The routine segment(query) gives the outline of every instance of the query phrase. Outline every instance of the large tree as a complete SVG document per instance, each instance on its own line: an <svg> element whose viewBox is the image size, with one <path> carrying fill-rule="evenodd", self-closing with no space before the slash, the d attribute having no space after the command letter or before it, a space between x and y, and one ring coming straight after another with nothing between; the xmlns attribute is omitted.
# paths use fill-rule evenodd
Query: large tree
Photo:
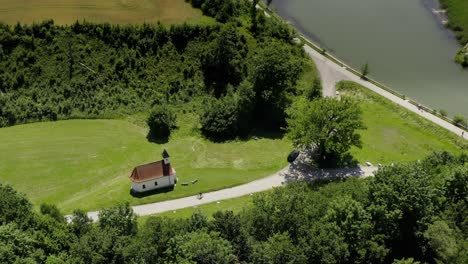
<svg viewBox="0 0 468 264"><path fill-rule="evenodd" d="M434 175L429 173L422 162L412 164L397 164L393 166L384 167L377 172L374 179L370 184L369 193L370 210L377 232L384 235L385 243L388 247L392 249L390 253L391 258L417 257L418 259L423 258L425 254L424 249L427 246L422 234L427 228L437 211L437 198L440 193L436 192L433 181Z"/></svg>
<svg viewBox="0 0 468 264"><path fill-rule="evenodd" d="M352 146L361 147L361 140L360 136L357 132L358 129L365 129L364 125L362 121L361 111L357 103L347 96L340 99L330 98L321 98L310 102L304 99L299 100L288 109L287 130L287 135L293 142L296 147L313 150L315 159L319 165L324 166L334 164L346 154Z"/></svg>
<svg viewBox="0 0 468 264"><path fill-rule="evenodd" d="M218 98L226 93L226 89L228 84L236 86L240 83L245 73L245 58L248 51L245 37L241 34L239 34L238 30L234 24L230 23L223 26L221 30L214 40L209 45L202 59L203 63L205 79L206 84L213 87L215 95Z"/></svg>
<svg viewBox="0 0 468 264"><path fill-rule="evenodd" d="M253 86L255 92L256 106L255 110L257 119L267 125L277 127L283 124L285 115L284 112L290 100L288 95L295 93L296 84L302 72L303 62L302 57L296 54L294 50L273 39L269 39L261 46L256 51L250 62L250 80Z"/></svg>

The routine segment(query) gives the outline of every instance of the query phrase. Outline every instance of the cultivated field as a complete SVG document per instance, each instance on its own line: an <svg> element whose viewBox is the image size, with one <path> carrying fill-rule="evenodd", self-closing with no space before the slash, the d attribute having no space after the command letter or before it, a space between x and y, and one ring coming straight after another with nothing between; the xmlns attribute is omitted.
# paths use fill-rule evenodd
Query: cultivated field
<svg viewBox="0 0 468 264"><path fill-rule="evenodd" d="M84 20L94 22L127 23L154 23L158 21L165 23L177 23L188 21L198 20L202 18L201 11L193 8L183 0L102 0L98 1L94 0L35 0L31 1L23 0L2 0L0 3L0 21L7 23L30 23L52 18L58 24L70 24L78 20Z"/></svg>
<svg viewBox="0 0 468 264"><path fill-rule="evenodd" d="M167 144L162 145L151 143L146 140L146 129L128 122L119 120L75 120L22 125L0 129L0 181L10 183L17 189L27 195L36 206L44 202L57 204L65 213L69 213L74 209L94 210L114 205L128 200L131 204L140 204L176 198L228 187L251 181L268 175L286 166L286 156L292 147L288 140L261 138L257 140L232 142L220 144L212 143L201 138L193 131L193 126L187 125L187 119L194 119L189 117L180 123L184 123ZM161 152L166 147L172 157L171 162L176 169L180 182L189 182L189 186L178 185L174 191L141 198L134 198L129 194L130 188L129 174L135 165L161 159ZM194 178L200 180L195 184L190 183Z"/></svg>

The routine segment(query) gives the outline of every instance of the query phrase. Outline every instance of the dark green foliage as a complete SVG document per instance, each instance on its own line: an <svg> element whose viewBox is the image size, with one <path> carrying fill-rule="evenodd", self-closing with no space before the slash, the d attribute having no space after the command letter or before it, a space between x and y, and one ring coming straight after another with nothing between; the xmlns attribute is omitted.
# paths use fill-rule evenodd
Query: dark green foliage
<svg viewBox="0 0 468 264"><path fill-rule="evenodd" d="M70 225L69 226L71 230L75 235L79 237L90 231L92 227L92 219L87 216L86 212L78 209L73 212L73 213Z"/></svg>
<svg viewBox="0 0 468 264"><path fill-rule="evenodd" d="M52 218L58 222L65 222L64 216L63 216L59 210L55 205L45 204L41 204L40 209L41 214L50 216Z"/></svg>
<svg viewBox="0 0 468 264"><path fill-rule="evenodd" d="M287 121L288 125L287 134L292 140L295 147L310 149L314 151L314 160L322 167L339 165L343 163L350 163L346 160L347 153L352 146L361 147L361 140L357 130L365 128L361 116L361 111L358 104L350 98L344 97L339 100L332 98L321 98L311 102L306 100L297 100L288 111L289 118Z"/></svg>
<svg viewBox="0 0 468 264"><path fill-rule="evenodd" d="M453 119L453 123L457 126L462 127L467 127L468 125L466 120L463 116L459 115L455 115Z"/></svg>
<svg viewBox="0 0 468 264"><path fill-rule="evenodd" d="M252 251L248 236L242 224L240 215L236 215L231 211L222 212L220 211L213 214L213 221L211 222L210 229L216 232L220 233L221 237L229 241L233 247L234 253L238 257L239 261L247 261Z"/></svg>
<svg viewBox="0 0 468 264"><path fill-rule="evenodd" d="M155 139L164 139L168 138L171 132L176 126L176 114L174 109L166 104L156 105L152 110L147 120L147 123L150 129L149 133L149 137Z"/></svg>
<svg viewBox="0 0 468 264"><path fill-rule="evenodd" d="M363 79L367 79L367 75L370 73L369 69L369 65L370 64L366 63L361 67L361 78Z"/></svg>
<svg viewBox="0 0 468 264"><path fill-rule="evenodd" d="M322 97L322 86L319 79L317 78L315 78L313 82L307 89L305 92L305 97L309 100L311 101L318 98Z"/></svg>
<svg viewBox="0 0 468 264"><path fill-rule="evenodd" d="M237 135L238 129L238 114L236 104L231 96L226 96L220 99L211 99L207 100L204 106L203 111L200 117L201 129L202 133L208 137L215 140L222 140L231 139Z"/></svg>
<svg viewBox="0 0 468 264"><path fill-rule="evenodd" d="M424 255L424 240L421 234L426 230L431 220L431 217L435 215L437 208L436 190L431 185L431 176L425 168L419 164L411 164L407 165L397 165L379 170L375 177L375 181L371 184L369 193L370 209L373 218L376 224L376 228L380 234L384 235L386 243L392 250L391 255L396 258L415 256L420 260Z"/></svg>
<svg viewBox="0 0 468 264"><path fill-rule="evenodd" d="M259 48L255 52L250 63L250 80L253 86L255 93L255 118L270 127L278 127L284 124L285 114L285 110L290 103L290 96L295 93L295 87L300 75L303 64L299 56L295 55L294 50L278 41L272 39L267 41Z"/></svg>
<svg viewBox="0 0 468 264"><path fill-rule="evenodd" d="M427 230L424 232L424 236L428 241L429 246L434 252L436 261L440 263L466 263L468 260L468 254L466 253L468 249L468 245L462 242L462 237L454 230L443 220L437 220L429 226Z"/></svg>
<svg viewBox="0 0 468 264"><path fill-rule="evenodd" d="M232 247L230 243L224 239L220 238L218 233L214 232L190 232L192 233L182 234L171 239L170 244L170 260L174 263L204 263L208 264L227 263L225 264L233 263L237 263L237 258L233 253Z"/></svg>
<svg viewBox="0 0 468 264"><path fill-rule="evenodd" d="M245 59L248 51L245 36L240 34L237 30L234 24L225 24L222 28L219 34L210 45L203 59L203 66L206 86L213 87L216 98L226 93L227 84L237 86L246 74L246 68Z"/></svg>
<svg viewBox="0 0 468 264"><path fill-rule="evenodd" d="M137 233L137 227L136 216L133 211L130 207L128 203L126 203L113 208L105 209L99 212L99 227L102 229L114 229L118 235L133 235Z"/></svg>
<svg viewBox="0 0 468 264"><path fill-rule="evenodd" d="M282 263L466 263L468 259L468 228L466 216L468 212L468 170L466 166L466 157L438 151L422 161L385 167L378 171L375 178L335 180L293 183L253 196L253 204L237 215L229 211L215 213L211 221L199 211L187 219L175 219L164 217L150 217L137 230L135 214L128 204L102 210L97 224L93 225L84 212L76 210L69 225L55 219L62 214L53 206L43 204L41 211L45 215L32 212L26 200L9 187L0 185L2 204L2 217L9 220L0 224L0 263L7 263ZM19 223L18 215L29 220L27 225Z"/></svg>
<svg viewBox="0 0 468 264"><path fill-rule="evenodd" d="M287 263L296 264L306 263L306 257L301 249L294 245L287 233L278 234L273 235L269 237L267 241L257 244L252 255L252 263L265 263L278 264Z"/></svg>
<svg viewBox="0 0 468 264"><path fill-rule="evenodd" d="M0 41L5 59L0 61L0 122L2 126L42 120L54 120L75 117L108 117L148 110L151 106L165 101L178 102L188 101L192 96L203 93L204 89L200 63L184 63L184 61L200 60L197 55L184 53L184 49L191 43L208 41L212 33L217 31L218 26L196 26L182 25L166 28L161 25L124 26L105 24L76 23L68 27L55 26L52 22L48 21L40 25L18 26L14 29L6 25L0 25ZM35 48L31 48L27 41L33 31Z"/></svg>
<svg viewBox="0 0 468 264"><path fill-rule="evenodd" d="M120 244L125 241L126 237L120 237L115 229L104 229L93 228L91 231L80 237L81 238L71 246L70 252L71 258L73 263L103 263L122 263L123 256L119 250L119 246L124 246Z"/></svg>
<svg viewBox="0 0 468 264"><path fill-rule="evenodd" d="M235 96L235 102L237 106L237 110L238 118L237 116L238 126L237 128L240 136L246 136L252 127L256 127L252 122L254 118L255 100L255 93L252 85L249 81L244 81L238 86L237 91L234 96Z"/></svg>
<svg viewBox="0 0 468 264"><path fill-rule="evenodd" d="M29 233L24 232L20 229L14 224L8 224L0 226L0 262L7 264L9 263L26 262L28 261L34 263L32 258L30 258L35 251L35 242Z"/></svg>
<svg viewBox="0 0 468 264"><path fill-rule="evenodd" d="M0 24L0 121L0 127L30 122L75 118L112 118L139 112L149 112L154 105L167 104L177 108L195 99L206 96L221 99L227 96L236 109L231 106L228 111L231 117L237 116L215 129L205 129L216 131L230 131L228 135L221 137L225 139L248 135L251 130L259 126L277 129L284 124L284 110L297 94L296 83L302 73L305 56L301 48L290 43L294 33L288 25L276 19L267 19L259 12L253 11L259 24L254 36L246 28L251 26L244 22L251 14L251 4L247 1L193 0L192 5L202 8L204 13L222 22L209 25L173 25L167 28L160 24L127 25L95 24L79 21L69 26L57 26L50 20L37 24L12 26ZM151 122L156 127L155 138L167 137L172 124L159 125ZM205 112L200 105L196 112Z"/></svg>
<svg viewBox="0 0 468 264"><path fill-rule="evenodd" d="M16 192L10 185L4 185L0 183L0 224L4 224L15 223L20 226L24 226L26 227L30 226L33 216L32 206L25 196Z"/></svg>
<svg viewBox="0 0 468 264"><path fill-rule="evenodd" d="M189 232L197 231L208 227L208 220L206 216L199 212L196 212L189 218L187 228Z"/></svg>

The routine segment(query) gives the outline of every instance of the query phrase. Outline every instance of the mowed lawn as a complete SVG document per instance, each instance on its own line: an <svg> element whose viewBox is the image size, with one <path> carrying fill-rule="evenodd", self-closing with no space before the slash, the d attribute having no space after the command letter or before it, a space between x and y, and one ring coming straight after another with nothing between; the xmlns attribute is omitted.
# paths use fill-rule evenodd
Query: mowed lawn
<svg viewBox="0 0 468 264"><path fill-rule="evenodd" d="M363 163L367 161L374 163L389 164L393 162L400 162L411 161L423 158L431 152L439 150L446 150L457 154L464 150L468 152L468 144L458 136L439 126L401 107L387 99L378 95L371 91L353 82L340 82L337 87L340 92L344 95L351 96L358 100L363 112L363 118L367 129L360 131L363 143L362 149L352 148L351 153L359 162Z"/></svg>
<svg viewBox="0 0 468 264"><path fill-rule="evenodd" d="M147 129L123 120L71 120L64 121L29 124L0 129L0 182L12 184L15 188L27 195L36 207L42 203L54 203L66 213L71 213L73 209L96 210L127 201L134 205L176 198L228 187L248 182L274 173L287 165L286 157L292 146L290 142L281 138L276 139L262 138L246 141L236 141L225 143L212 143L199 136L190 125L181 124L179 130L175 132L167 144L157 144L148 142L146 138ZM143 198L135 198L130 195L130 181L128 177L134 166L161 159L161 153L165 147L170 152L172 165L176 168L180 182L190 182L189 186L178 185L173 192L161 193ZM198 179L197 183L191 184L192 179Z"/></svg>
<svg viewBox="0 0 468 264"><path fill-rule="evenodd" d="M190 218L193 214L197 212L205 215L208 219L212 219L215 212L222 211L233 211L234 213L238 213L245 209L246 209L253 205L253 194L245 196L229 199L197 206L189 207L181 209L169 211L162 213L139 217L138 220L139 224L143 224L148 218L156 216L160 217L181 218Z"/></svg>
<svg viewBox="0 0 468 264"><path fill-rule="evenodd" d="M178 23L186 21L196 21L202 19L202 15L201 10L192 8L190 3L183 0L102 0L98 1L94 0L35 0L31 1L21 0L2 0L0 3L0 22L9 23L13 24L18 22L25 23L30 23L52 18L58 24L70 24L78 20L80 21L84 20L92 22L127 23L155 23L160 20L163 23Z"/></svg>

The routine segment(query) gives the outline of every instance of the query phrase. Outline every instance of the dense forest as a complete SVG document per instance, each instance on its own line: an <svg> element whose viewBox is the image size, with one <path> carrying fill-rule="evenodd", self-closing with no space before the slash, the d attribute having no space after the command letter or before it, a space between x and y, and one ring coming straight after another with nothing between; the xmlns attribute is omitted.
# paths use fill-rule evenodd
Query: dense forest
<svg viewBox="0 0 468 264"><path fill-rule="evenodd" d="M247 1L193 1L194 6L201 7L205 14L216 18L216 22L206 25L173 25L169 27L160 24L126 25L97 24L77 22L69 26L55 25L52 20L30 25L10 25L0 24L0 127L36 121L76 118L111 118L139 112L148 112L153 106L165 104L180 109L191 102L190 109L200 114L206 134L213 137L230 137L247 133L253 123L276 129L284 123L284 110L290 102L292 97L300 92L295 88L306 59L300 46L292 43L294 33L289 26L277 20L267 18ZM228 125L222 120L229 120Z"/></svg>
<svg viewBox="0 0 468 264"><path fill-rule="evenodd" d="M7 263L279 263L468 263L468 177L467 156L454 156L446 152L437 152L420 161L406 164L396 164L380 169L374 177L363 179L350 178L332 181L298 182L254 196L253 205L236 214L228 211L214 213L211 220L201 213L194 213L189 219L176 219L154 216L139 225L136 216L128 205L101 210L99 222L93 224L83 211L74 211L71 223L67 224L56 206L44 204L40 206L40 212L35 212L27 199L9 186L0 185L0 263Z"/></svg>

